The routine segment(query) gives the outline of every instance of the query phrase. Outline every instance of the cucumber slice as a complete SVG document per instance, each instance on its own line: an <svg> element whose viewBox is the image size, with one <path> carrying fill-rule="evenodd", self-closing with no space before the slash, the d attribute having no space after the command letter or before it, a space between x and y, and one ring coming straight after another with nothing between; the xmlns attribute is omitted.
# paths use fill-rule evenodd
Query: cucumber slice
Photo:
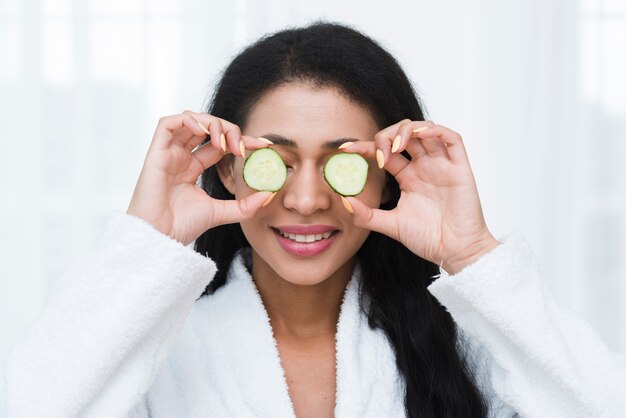
<svg viewBox="0 0 626 418"><path fill-rule="evenodd" d="M258 191L276 191L280 189L286 181L287 175L287 168L279 154L274 150L270 148L260 148L251 153L244 163L243 170L243 176L244 180L249 187Z"/></svg>
<svg viewBox="0 0 626 418"><path fill-rule="evenodd" d="M364 189L368 173L369 166L366 160L361 155L353 153L340 153L332 156L326 163L324 167L324 177L327 182L334 191L343 196L356 196Z"/></svg>

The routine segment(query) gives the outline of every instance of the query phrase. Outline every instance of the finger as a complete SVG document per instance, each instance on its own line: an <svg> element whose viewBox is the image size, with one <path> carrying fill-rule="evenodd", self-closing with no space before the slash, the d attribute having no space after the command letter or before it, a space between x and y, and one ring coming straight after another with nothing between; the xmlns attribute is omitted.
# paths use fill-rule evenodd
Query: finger
<svg viewBox="0 0 626 418"><path fill-rule="evenodd" d="M445 149L446 153L450 160L456 163L468 163L468 158L467 153L461 137L458 133L442 125L435 125L421 132L417 133L417 136L422 139L425 148L430 153L429 146L436 152L441 152L442 148Z"/></svg>
<svg viewBox="0 0 626 418"><path fill-rule="evenodd" d="M405 149L409 154L414 161L425 156L428 154L421 141L419 138L411 138L406 145Z"/></svg>
<svg viewBox="0 0 626 418"><path fill-rule="evenodd" d="M238 156L243 156L241 152L245 153L245 150L242 149L243 144L241 138L241 133L240 128L236 125L222 119L221 121L223 128L223 132L225 136L226 144L227 149L235 155Z"/></svg>
<svg viewBox="0 0 626 418"><path fill-rule="evenodd" d="M194 119L198 125L205 135L205 138L207 138L207 141L210 140L211 135L209 130L210 124L214 118L214 117L206 113L200 113L187 110L182 113L190 114Z"/></svg>
<svg viewBox="0 0 626 418"><path fill-rule="evenodd" d="M203 119L203 116L207 114L202 115L198 113L190 111L191 110L184 110L186 111L182 113L187 113L187 112L195 119L198 124L198 125L202 130L208 139L210 139L211 135L211 133L208 129L209 123L204 124L201 119Z"/></svg>
<svg viewBox="0 0 626 418"><path fill-rule="evenodd" d="M268 143L259 139L255 137L245 135L241 135L239 142L239 151L238 155L245 159L248 155L246 150L256 150L256 149L269 147Z"/></svg>
<svg viewBox="0 0 626 418"><path fill-rule="evenodd" d="M208 129L209 123L212 116L205 113L201 113L195 112L188 110L184 110L183 114L191 116L196 123L198 127L202 132L205 137L210 137L210 133Z"/></svg>
<svg viewBox="0 0 626 418"><path fill-rule="evenodd" d="M382 137L385 137L391 140L393 140L397 133L398 128L402 125L411 122L411 120L407 118L385 128L378 132Z"/></svg>
<svg viewBox="0 0 626 418"><path fill-rule="evenodd" d="M204 112L190 112L198 122L203 132L208 138L206 142L211 144L211 146L217 149L226 149L221 145L226 143L225 138L223 135L223 128L221 123L221 119Z"/></svg>
<svg viewBox="0 0 626 418"><path fill-rule="evenodd" d="M220 149L225 153L227 152L226 141L225 136L223 132L223 127L220 118L213 118L210 123L209 128L212 146L218 149Z"/></svg>
<svg viewBox="0 0 626 418"><path fill-rule="evenodd" d="M397 224L393 210L391 211L370 208L355 197L344 197L343 199L348 202L352 210L353 223L359 227L384 234L396 240L400 237L397 230Z"/></svg>
<svg viewBox="0 0 626 418"><path fill-rule="evenodd" d="M214 141L214 147L220 146L226 153L230 152L238 156L245 156L246 143L242 140L242 134L240 128L235 124L223 119L204 113L196 115L203 115L202 118L209 118L208 124L209 128L212 123L220 127L220 134L217 136L208 131L211 138L219 138Z"/></svg>
<svg viewBox="0 0 626 418"><path fill-rule="evenodd" d="M256 137L245 135L241 135L241 142L246 150L254 150L269 147L271 143L268 139L269 143L262 140Z"/></svg>
<svg viewBox="0 0 626 418"><path fill-rule="evenodd" d="M240 221L253 218L263 205L273 194L272 192L256 192L243 199L237 200L214 200L214 226L240 222Z"/></svg>
<svg viewBox="0 0 626 418"><path fill-rule="evenodd" d="M415 132L418 131L423 130L430 126L434 125L433 121L428 120L426 121L411 121L407 123L404 123L398 126L397 133L392 144L392 153L401 153L411 141Z"/></svg>
<svg viewBox="0 0 626 418"><path fill-rule="evenodd" d="M153 140L153 146L161 149L168 148L173 142L177 142L185 146L188 141L196 135L202 135L201 131L198 126L193 124L188 115L178 114L179 115L164 116L159 119L155 132Z"/></svg>
<svg viewBox="0 0 626 418"><path fill-rule="evenodd" d="M426 129L435 124L429 120L427 121L414 121L401 125L398 130L398 134L392 145L392 153L400 153L405 150L409 153L412 159L418 159L428 154L415 134Z"/></svg>
<svg viewBox="0 0 626 418"><path fill-rule="evenodd" d="M201 171L199 171L198 175L202 173L203 171L217 163L224 155L224 154L221 148L218 149L207 142L192 152L192 155L199 164L201 168Z"/></svg>
<svg viewBox="0 0 626 418"><path fill-rule="evenodd" d="M376 150L376 143L373 141L357 141L353 142L347 142L338 147L338 150L348 153L357 153L361 155L367 159L375 160Z"/></svg>
<svg viewBox="0 0 626 418"><path fill-rule="evenodd" d="M179 139L187 148L191 150L198 146L206 139L206 133L199 121L194 117L193 112L189 111L183 111L183 124L186 129L194 135L184 139L182 138Z"/></svg>
<svg viewBox="0 0 626 418"><path fill-rule="evenodd" d="M397 178L398 174L405 168L410 164L410 160L400 154L395 154L391 153L389 158L384 167L390 174Z"/></svg>
<svg viewBox="0 0 626 418"><path fill-rule="evenodd" d="M375 135L376 151L376 158L379 168L383 168L383 167L391 153L391 149L394 138L397 136L397 130L400 125L410 122L410 119L405 119L380 131Z"/></svg>
<svg viewBox="0 0 626 418"><path fill-rule="evenodd" d="M430 137L432 138L420 139L420 140L429 157L440 157L444 158L449 159L449 156L446 149L446 145L444 141L443 141L441 137Z"/></svg>

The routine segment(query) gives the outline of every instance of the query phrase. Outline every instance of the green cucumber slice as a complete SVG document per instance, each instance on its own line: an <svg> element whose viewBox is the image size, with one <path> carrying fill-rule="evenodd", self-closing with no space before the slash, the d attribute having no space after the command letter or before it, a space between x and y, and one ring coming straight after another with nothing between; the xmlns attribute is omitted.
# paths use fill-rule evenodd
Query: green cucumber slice
<svg viewBox="0 0 626 418"><path fill-rule="evenodd" d="M369 166L367 161L361 155L353 153L340 153L332 156L326 163L324 167L324 177L327 182L334 191L343 196L355 196L363 191L367 179Z"/></svg>
<svg viewBox="0 0 626 418"><path fill-rule="evenodd" d="M253 151L245 161L243 168L243 176L244 180L249 187L258 191L278 191L283 185L287 178L287 168L278 152L270 148L261 148Z"/></svg>

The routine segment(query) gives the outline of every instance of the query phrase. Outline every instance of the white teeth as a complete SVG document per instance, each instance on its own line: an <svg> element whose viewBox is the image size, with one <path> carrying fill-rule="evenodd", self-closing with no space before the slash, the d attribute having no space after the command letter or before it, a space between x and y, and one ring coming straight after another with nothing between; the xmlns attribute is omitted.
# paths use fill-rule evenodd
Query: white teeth
<svg viewBox="0 0 626 418"><path fill-rule="evenodd" d="M321 234L302 235L300 234L292 234L281 231L278 232L285 237L300 243L309 243L329 238L333 232L328 232Z"/></svg>

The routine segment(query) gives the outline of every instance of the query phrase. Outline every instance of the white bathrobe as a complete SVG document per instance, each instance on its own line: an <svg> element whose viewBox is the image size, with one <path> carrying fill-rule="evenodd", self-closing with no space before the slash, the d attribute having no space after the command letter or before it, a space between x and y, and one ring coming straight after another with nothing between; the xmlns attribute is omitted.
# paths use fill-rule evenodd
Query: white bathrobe
<svg viewBox="0 0 626 418"><path fill-rule="evenodd" d="M232 263L227 284L212 295L196 300L216 273L214 262L154 230L149 224L131 216L119 214L112 218L98 247L73 265L60 281L42 314L12 349L6 367L5 412L10 418L131 417L294 417L288 389L266 310L240 253ZM547 292L530 249L520 235L510 234L497 248L453 277L444 272L428 289L448 309L458 326L478 384L490 403L490 416L555 417L626 417L626 360L608 350L596 334L580 320L556 306ZM335 417L404 417L404 386L396 368L393 351L382 331L370 329L358 303L359 266L349 282L343 301L336 334L337 383Z"/></svg>

